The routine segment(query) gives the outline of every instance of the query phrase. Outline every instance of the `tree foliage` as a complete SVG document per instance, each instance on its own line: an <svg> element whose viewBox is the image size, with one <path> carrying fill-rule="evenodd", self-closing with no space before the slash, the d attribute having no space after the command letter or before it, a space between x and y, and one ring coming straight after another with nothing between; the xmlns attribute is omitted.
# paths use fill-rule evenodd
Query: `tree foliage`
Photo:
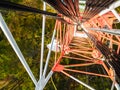
<svg viewBox="0 0 120 90"><path fill-rule="evenodd" d="M3 10L3 8L1 11L4 18L9 28L13 35L25 58L33 72L33 73L38 80L39 77L39 71L40 53L41 41L42 15L32 13L7 10ZM0 79L0 89L3 90L34 90L35 87L30 78L29 78L27 73L23 67L15 53L11 47L8 41L1 30L0 31L0 74L1 72ZM39 0L34 0L34 3L33 0L10 0L13 2L22 4L33 7L37 8L42 9L42 2ZM51 38L52 33L50 33L54 28L54 24L55 20L51 18L48 17L46 21L46 30L45 35L46 35L45 39ZM51 41L49 40L48 39L45 43L46 46ZM44 52L47 53L47 50Z"/></svg>

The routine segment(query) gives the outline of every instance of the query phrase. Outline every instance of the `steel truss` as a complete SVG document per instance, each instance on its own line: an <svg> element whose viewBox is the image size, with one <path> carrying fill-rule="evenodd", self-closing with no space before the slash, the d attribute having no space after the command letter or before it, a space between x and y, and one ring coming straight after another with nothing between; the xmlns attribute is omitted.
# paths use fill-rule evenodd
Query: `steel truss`
<svg viewBox="0 0 120 90"><path fill-rule="evenodd" d="M40 63L40 77L38 81L37 81L32 73L32 72L20 50L14 39L1 14L0 15L0 26L5 35L16 53L27 72L35 85L35 89L38 90L43 90L52 75L56 72L60 72L74 80L84 86L90 89L91 90L95 90L95 89L73 76L68 73L70 72L91 75L108 78L114 83L111 86L111 90L113 90L114 86L118 90L120 90L119 84L117 83L116 78L116 69L109 63L108 63L109 67L107 66L105 62L108 62L106 59L110 59L102 52L103 49L107 50L108 48L109 50L108 54L113 54L112 51L117 52L118 55L120 52L120 38L118 35L120 34L117 30L117 34L116 32L113 28L112 23L113 25L114 20L118 20L120 23L120 17L116 10L115 9L120 6L120 1L117 1L110 5L109 8L102 11L98 14L86 21L84 21L79 25L83 30L83 32L77 36L76 37L76 33L81 33L80 31L77 31L77 28L76 23L72 22L72 21L66 17L63 18L68 22L68 21L73 24L65 24L60 21L61 20L56 20L55 28L53 32L53 35L51 41L51 45L47 56L46 63L47 64L43 65L44 46L45 28L45 17L47 17L43 15L42 34L41 52ZM54 63L55 63L53 67L51 69L48 74L45 74L49 71L47 71L49 63L51 53L53 46L54 39L55 39L60 43L55 46L60 48L60 53L59 55L56 51L57 58ZM105 69L106 73L107 74L96 73L79 70L74 68L86 67L87 66L91 66L94 65L99 65ZM59 63L65 58L67 58L71 60L81 61L81 63L63 65ZM82 34L86 34L88 36L86 37L81 37ZM102 48L104 44L108 43L107 47ZM46 5L44 2L44 9L42 10L46 10ZM117 47L114 51L114 45L118 46ZM77 21L75 20L77 19L72 17L73 21ZM99 45L95 42L99 42L97 41L101 42ZM101 48L100 47L99 49L100 45L102 45ZM72 54L74 56L69 56Z"/></svg>

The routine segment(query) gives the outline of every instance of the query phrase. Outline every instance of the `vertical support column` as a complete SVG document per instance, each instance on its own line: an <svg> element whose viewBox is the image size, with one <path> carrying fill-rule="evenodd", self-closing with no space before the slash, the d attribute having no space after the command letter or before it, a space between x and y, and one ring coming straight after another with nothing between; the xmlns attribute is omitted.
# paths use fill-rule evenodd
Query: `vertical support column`
<svg viewBox="0 0 120 90"><path fill-rule="evenodd" d="M51 53L51 52L53 45L54 38L56 33L56 30L54 28L53 36L52 37L50 49L49 49L46 61L43 74L44 79L47 71L47 69L48 65Z"/></svg>
<svg viewBox="0 0 120 90"><path fill-rule="evenodd" d="M9 29L6 24L0 12L0 26L3 32L7 38L12 47L20 60L27 72L35 85L36 87L37 83L37 82L32 72L25 59L17 44Z"/></svg>
<svg viewBox="0 0 120 90"><path fill-rule="evenodd" d="M43 71L43 63L44 51L44 43L45 31L45 23L46 17L47 16L43 15L42 26L42 37L41 48L41 52L40 65L40 79L41 79ZM45 12L46 8L46 4L47 3L43 2L43 9Z"/></svg>
<svg viewBox="0 0 120 90"><path fill-rule="evenodd" d="M41 89L42 87L42 83L46 82L44 81L46 80L42 77L43 71L43 66L44 52L44 44L45 30L46 17L47 16L43 15L42 24L42 34L41 45L41 49L40 62L40 73L39 80L35 89L36 90L43 90ZM46 4L47 3L43 2L43 10L46 11Z"/></svg>
<svg viewBox="0 0 120 90"><path fill-rule="evenodd" d="M54 29L52 37L50 49L49 49L46 61L43 73L41 79L40 78L35 89L36 90L43 90L43 89L47 83L48 81L46 83L46 77L45 79L46 74L49 61L51 53L52 47L53 47L53 43L56 32L56 30ZM48 73L48 75L49 75L49 74ZM47 75L47 77L48 77L48 76ZM45 84L45 85L44 86L44 84Z"/></svg>

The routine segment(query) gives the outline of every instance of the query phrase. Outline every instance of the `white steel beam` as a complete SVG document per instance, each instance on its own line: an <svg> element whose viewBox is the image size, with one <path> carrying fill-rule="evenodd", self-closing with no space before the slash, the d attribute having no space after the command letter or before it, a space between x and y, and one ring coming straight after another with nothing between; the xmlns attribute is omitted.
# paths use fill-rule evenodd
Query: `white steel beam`
<svg viewBox="0 0 120 90"><path fill-rule="evenodd" d="M95 90L95 89L81 81L67 73L63 71L61 71L62 73L74 80L84 86L91 90Z"/></svg>
<svg viewBox="0 0 120 90"><path fill-rule="evenodd" d="M117 90L120 90L120 87L118 83L115 83L115 86Z"/></svg>
<svg viewBox="0 0 120 90"><path fill-rule="evenodd" d="M120 23L120 17L116 10L114 9L110 11L112 11L112 12L119 21Z"/></svg>
<svg viewBox="0 0 120 90"><path fill-rule="evenodd" d="M54 29L51 41L51 45L49 50L48 53L45 65L43 73L43 77L45 78L46 74L49 61L52 49L55 36L56 32L56 30Z"/></svg>
<svg viewBox="0 0 120 90"><path fill-rule="evenodd" d="M115 35L120 35L120 29L110 29L98 28L85 28L89 30L90 30L103 32Z"/></svg>
<svg viewBox="0 0 120 90"><path fill-rule="evenodd" d="M9 29L2 16L0 12L0 26L3 32L7 38L12 47L20 60L27 72L35 85L36 87L37 83L37 82L32 72L25 59L17 44L13 36L12 35L12 34Z"/></svg>
<svg viewBox="0 0 120 90"><path fill-rule="evenodd" d="M117 1L110 5L107 9L103 10L99 13L100 16L116 8L120 6L120 0Z"/></svg>
<svg viewBox="0 0 120 90"><path fill-rule="evenodd" d="M41 47L41 51L40 64L40 79L41 79L43 71L43 63L44 51L44 43L45 31L45 23L46 17L47 16L43 15L42 26L42 38ZM45 12L46 8L46 4L47 3L43 2L43 9Z"/></svg>

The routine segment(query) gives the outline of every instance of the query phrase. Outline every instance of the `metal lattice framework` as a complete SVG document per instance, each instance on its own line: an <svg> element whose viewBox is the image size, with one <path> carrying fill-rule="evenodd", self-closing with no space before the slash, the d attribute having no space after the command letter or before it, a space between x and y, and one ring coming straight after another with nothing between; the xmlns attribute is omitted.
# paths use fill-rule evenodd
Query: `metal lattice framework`
<svg viewBox="0 0 120 90"><path fill-rule="evenodd" d="M32 80L35 85L35 89L38 90L43 90L52 75L56 72L60 72L67 76L91 90L95 90L94 88L83 82L72 75L71 76L70 72L81 74L97 76L106 78L110 79L113 83L110 88L113 90L115 86L117 90L120 90L119 84L118 83L116 79L116 74L120 79L120 72L119 74L120 66L120 60L119 62L120 56L120 36L119 38L120 33L119 29L115 29L112 24L116 22L114 21L120 22L120 18L119 14L116 10L120 5L120 1L108 0L105 1L101 0L91 0L93 1L88 0L84 1L78 0L45 0L44 5L43 11L34 8L26 7L22 5L14 5L14 3L1 1L0 2L1 7L6 8L8 8L4 5L8 5L12 8L10 9L22 10L32 12L41 13L39 14L46 14L44 15L43 15L42 32L41 52L40 65L40 76L39 81L36 80L33 74L17 44L12 35L3 18L1 14L0 15L0 26L5 35L22 63ZM48 48L49 48L48 54L46 58L46 62L45 65L43 64L44 48L45 26L46 15L51 16L55 18L56 18L55 28L54 29L52 38ZM89 67L93 65L98 66L99 66L103 68L106 73L92 72L81 70L81 67ZM54 64L50 71L47 71L49 63L50 56L52 51L55 51L55 59ZM45 1L46 2L56 9L59 13L58 15L55 13L51 13L46 11L46 5ZM77 61L77 63L71 63L62 65L61 62L66 58L73 61ZM46 73L49 72L48 74Z"/></svg>

